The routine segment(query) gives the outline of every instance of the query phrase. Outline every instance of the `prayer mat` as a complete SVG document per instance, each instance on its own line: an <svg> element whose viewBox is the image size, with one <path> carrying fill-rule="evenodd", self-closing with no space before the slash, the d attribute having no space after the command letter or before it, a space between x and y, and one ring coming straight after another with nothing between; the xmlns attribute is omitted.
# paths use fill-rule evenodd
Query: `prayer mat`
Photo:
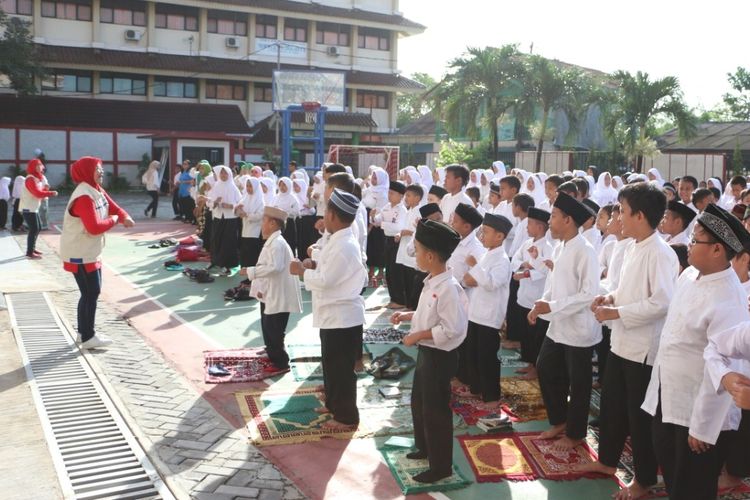
<svg viewBox="0 0 750 500"><path fill-rule="evenodd" d="M509 409L509 413L517 417L520 421L539 420L543 420L547 419L547 415L542 398L541 391L539 385L538 379L530 380L524 380L518 377L502 377L500 382L501 390L501 400L506 404Z"/></svg>
<svg viewBox="0 0 750 500"><path fill-rule="evenodd" d="M595 454L589 446L586 441L571 450L563 451L557 451L552 448L556 440L545 440L539 439L540 433L536 432L515 433L513 436L525 457L536 471L539 478L558 481L565 480L574 480L584 478L600 479L605 476L600 474L577 472L574 468L594 461Z"/></svg>
<svg viewBox="0 0 750 500"><path fill-rule="evenodd" d="M410 389L399 399L387 399L376 394L378 386L372 385L365 387L358 387L358 405L360 416L360 425L355 431L327 429L321 425L333 417L329 414L318 414L314 410L323 406L321 399L322 391L317 388L290 388L286 390L274 390L241 392L235 394L242 414L248 422L247 427L253 444L261 446L307 442L329 437L341 439L360 438L412 433L413 429L410 405L403 402L410 400Z"/></svg>
<svg viewBox="0 0 750 500"><path fill-rule="evenodd" d="M519 422L518 418L505 404L501 404L498 409L497 402L491 403L486 403L479 399L471 395L467 396L459 396L454 393L451 399L451 407L454 413L460 416L467 425L476 425L478 419L484 417L501 412L505 413L510 417L512 422Z"/></svg>
<svg viewBox="0 0 750 500"><path fill-rule="evenodd" d="M392 328L369 328L364 330L363 335L363 343L380 344L400 344L405 336L409 333L408 330L403 330Z"/></svg>
<svg viewBox="0 0 750 500"><path fill-rule="evenodd" d="M521 360L521 356L518 352L510 350L501 350L500 353L499 358L501 362L501 368L520 368L527 367L529 364Z"/></svg>
<svg viewBox="0 0 750 500"><path fill-rule="evenodd" d="M515 434L494 434L476 436L470 435L456 436L474 472L477 482L498 482L503 480L522 481L535 480L537 476L533 467L524 455L517 442L514 438Z"/></svg>
<svg viewBox="0 0 750 500"><path fill-rule="evenodd" d="M429 469L429 463L427 459L421 460L415 460L407 459L406 456L411 450L402 448L392 447L381 447L380 451L393 476L402 492L406 495L424 492L441 491L445 491L463 488L472 483L461 474L460 470L454 465L452 475L437 482L428 484L415 481L413 476Z"/></svg>
<svg viewBox="0 0 750 500"><path fill-rule="evenodd" d="M298 346L291 346L287 348L290 358L290 367L295 381L316 380L322 380L323 376L322 365L319 345L300 345ZM366 377L367 375L365 368L372 360L372 356L365 345L362 361L365 366L362 371L357 371L358 378ZM317 355L314 354L317 348Z"/></svg>
<svg viewBox="0 0 750 500"><path fill-rule="evenodd" d="M285 373L290 370L278 370L271 362L262 348L242 348L240 349L216 350L203 351L204 359L204 381L211 384L247 382L257 381ZM223 376L216 374L221 372L228 373ZM208 372L211 367L213 373Z"/></svg>
<svg viewBox="0 0 750 500"><path fill-rule="evenodd" d="M601 394L600 389L592 389L591 395L590 410L590 414L598 417L600 413L601 399Z"/></svg>

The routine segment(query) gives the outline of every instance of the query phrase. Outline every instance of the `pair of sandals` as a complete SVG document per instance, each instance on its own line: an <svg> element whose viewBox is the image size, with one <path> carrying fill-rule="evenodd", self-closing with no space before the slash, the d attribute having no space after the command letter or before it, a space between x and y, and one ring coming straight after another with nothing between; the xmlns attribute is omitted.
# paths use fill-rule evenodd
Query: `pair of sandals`
<svg viewBox="0 0 750 500"><path fill-rule="evenodd" d="M175 260L171 260L164 262L164 267L169 271L183 271L184 267L179 261Z"/></svg>
<svg viewBox="0 0 750 500"><path fill-rule="evenodd" d="M210 274L207 270L201 270L197 269L185 268L182 272L191 279L199 283L210 283L216 281Z"/></svg>
<svg viewBox="0 0 750 500"><path fill-rule="evenodd" d="M168 247L175 246L179 243L178 242L172 239L163 239L156 243L149 246L147 247L150 249L166 248Z"/></svg>

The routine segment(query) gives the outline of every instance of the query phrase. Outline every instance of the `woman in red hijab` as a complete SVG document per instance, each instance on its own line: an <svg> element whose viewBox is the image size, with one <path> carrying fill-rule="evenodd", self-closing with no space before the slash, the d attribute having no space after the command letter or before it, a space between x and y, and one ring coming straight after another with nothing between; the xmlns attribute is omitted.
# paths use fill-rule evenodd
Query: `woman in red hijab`
<svg viewBox="0 0 750 500"><path fill-rule="evenodd" d="M26 256L30 259L40 259L42 254L35 249L36 242L41 226L39 215L39 210L43 199L52 196L57 196L57 191L53 191L47 190L43 173L43 163L36 158L29 161L27 165L27 176L24 182L19 203L19 211L22 215L24 220L29 228L27 236L27 249Z"/></svg>
<svg viewBox="0 0 750 500"><path fill-rule="evenodd" d="M111 340L95 335L95 319L97 302L101 289L101 255L105 242L104 233L113 227L119 222L128 228L134 225L133 219L115 203L101 186L103 172L101 159L93 157L82 157L71 166L71 178L77 185L71 196L64 214L60 248L60 253L65 270L73 273L81 294L77 312L79 339L82 348L89 349L108 346Z"/></svg>

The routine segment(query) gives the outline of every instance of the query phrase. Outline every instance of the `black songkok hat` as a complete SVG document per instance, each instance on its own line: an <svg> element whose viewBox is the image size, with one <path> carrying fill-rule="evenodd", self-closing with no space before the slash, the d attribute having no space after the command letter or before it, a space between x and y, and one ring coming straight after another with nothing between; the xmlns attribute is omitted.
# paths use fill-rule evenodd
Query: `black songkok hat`
<svg viewBox="0 0 750 500"><path fill-rule="evenodd" d="M588 198L581 200L581 203L596 217L601 207L595 202L592 200Z"/></svg>
<svg viewBox="0 0 750 500"><path fill-rule="evenodd" d="M577 226L581 226L591 217L591 213L588 208L566 193L561 191L559 191L553 206L557 208L569 216L572 217Z"/></svg>
<svg viewBox="0 0 750 500"><path fill-rule="evenodd" d="M455 249L461 241L460 235L452 228L448 225L442 222L427 219L423 219L418 222L415 234L415 240L430 250L437 251L450 255Z"/></svg>
<svg viewBox="0 0 750 500"><path fill-rule="evenodd" d="M500 193L500 185L496 183L492 182L490 184L490 191L499 195Z"/></svg>
<svg viewBox="0 0 750 500"><path fill-rule="evenodd" d="M391 190L403 195L406 191L406 187L402 182L396 181L391 181L389 186L389 190Z"/></svg>
<svg viewBox="0 0 750 500"><path fill-rule="evenodd" d="M675 200L670 200L667 205L666 209L676 213L683 219L685 223L685 227L687 227L697 215L696 211L691 208L687 205Z"/></svg>
<svg viewBox="0 0 750 500"><path fill-rule="evenodd" d="M539 208L533 207L529 207L527 217L533 219L538 220L547 224L549 224L550 212Z"/></svg>
<svg viewBox="0 0 750 500"><path fill-rule="evenodd" d="M483 224L503 233L507 236L513 227L512 223L504 216L490 213L486 213L484 217Z"/></svg>
<svg viewBox="0 0 750 500"><path fill-rule="evenodd" d="M739 220L727 211L711 203L706 208L702 214L698 216L697 222L708 232L735 252L741 252L746 246L742 243L750 241L750 235Z"/></svg>
<svg viewBox="0 0 750 500"><path fill-rule="evenodd" d="M437 212L441 212L440 207L437 203L428 203L419 208L419 211L422 218L426 218L433 214Z"/></svg>
<svg viewBox="0 0 750 500"><path fill-rule="evenodd" d="M447 193L447 190L442 187L439 186L434 184L435 185L432 185L428 192L428 194L432 194L437 196L442 199Z"/></svg>
<svg viewBox="0 0 750 500"><path fill-rule="evenodd" d="M455 209L455 213L468 223L475 229L481 225L483 221L481 214L472 206L465 203L459 203Z"/></svg>

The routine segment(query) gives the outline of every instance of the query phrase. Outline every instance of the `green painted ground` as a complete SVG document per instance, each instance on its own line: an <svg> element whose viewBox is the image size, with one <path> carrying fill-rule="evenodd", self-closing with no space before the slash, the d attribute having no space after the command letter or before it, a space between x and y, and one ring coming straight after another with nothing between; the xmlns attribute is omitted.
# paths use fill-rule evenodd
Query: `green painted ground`
<svg viewBox="0 0 750 500"><path fill-rule="evenodd" d="M174 252L169 249L147 249L150 243L119 235L110 235L107 240L104 261L122 275L211 338L228 348L261 346L263 344L260 332L260 310L257 301L232 303L223 300L223 292L240 281L239 277L216 277L215 282L207 284L195 283L179 272L166 271L163 262L174 258ZM584 479L575 481L548 481L510 482L473 484L461 490L444 492L450 499L511 498L515 500L560 499L606 499L618 489L616 483L610 479L590 480ZM302 290L304 314L291 316L286 342L290 344L319 344L318 330L312 328L310 294ZM382 287L376 290L368 289L365 295L367 308L388 302L387 291ZM458 441L454 441L454 461L467 477L474 478L473 472L460 447ZM546 420L514 424L516 431L542 431L548 426ZM367 313L367 326L387 327L388 313ZM370 351L376 356L388 350L392 345L369 345ZM292 374L287 374L277 382L295 384ZM513 376L515 368L503 367L502 376ZM416 357L416 349L400 346L409 354ZM469 434L481 433L477 428L471 428ZM411 371L402 381L411 382ZM196 267L205 267L206 263L192 263ZM513 355L504 351L503 356ZM378 442L385 440L377 437Z"/></svg>

